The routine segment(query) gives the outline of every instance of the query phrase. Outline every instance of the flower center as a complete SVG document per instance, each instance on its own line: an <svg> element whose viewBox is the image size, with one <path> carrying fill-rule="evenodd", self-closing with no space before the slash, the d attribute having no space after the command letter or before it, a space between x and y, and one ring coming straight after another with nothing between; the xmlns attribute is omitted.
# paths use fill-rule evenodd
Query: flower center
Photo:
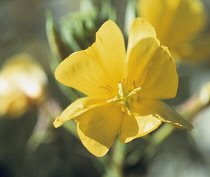
<svg viewBox="0 0 210 177"><path fill-rule="evenodd" d="M131 115L130 102L131 104L132 98L132 97L138 93L141 89L141 87L135 88L134 90L128 91L127 90L124 85L123 83L119 82L118 85L118 95L115 97L107 101L108 103L112 102L116 102L122 105L122 112L126 112L126 110L128 114Z"/></svg>

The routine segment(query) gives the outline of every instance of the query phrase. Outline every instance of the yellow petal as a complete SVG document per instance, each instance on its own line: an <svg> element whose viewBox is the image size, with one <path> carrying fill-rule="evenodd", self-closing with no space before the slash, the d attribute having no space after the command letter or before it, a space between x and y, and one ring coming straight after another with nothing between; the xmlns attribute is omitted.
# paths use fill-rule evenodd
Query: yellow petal
<svg viewBox="0 0 210 177"><path fill-rule="evenodd" d="M125 52L126 54L124 40L121 30L119 28L113 21L109 20L103 24L96 34L96 44L98 51L99 56L104 67L109 75L109 76L114 85L116 84L115 81L120 82L118 81L122 80L124 66L125 56Z"/></svg>
<svg viewBox="0 0 210 177"><path fill-rule="evenodd" d="M122 143L126 143L131 141L136 138L143 136L144 136L152 131L153 131L159 127L162 121L156 117L153 113L155 112L143 104L138 104L140 105L135 105L133 108L133 114L134 115L130 116L127 114L124 115L123 119L123 123L121 128L120 139L120 140Z"/></svg>
<svg viewBox="0 0 210 177"><path fill-rule="evenodd" d="M159 101L151 100L140 100L140 102L132 104L132 111L133 115L131 116L125 115L123 119L123 123L121 128L120 139L121 142L125 143L129 142L134 139L145 135L156 129L160 125L162 121L170 124L178 128L185 129L191 129L193 128L191 124L189 123L184 119L174 110L165 104Z"/></svg>
<svg viewBox="0 0 210 177"><path fill-rule="evenodd" d="M156 31L158 39L165 45L171 48L177 47L181 43L187 40L199 32L203 29L206 23L206 17L205 10L202 4L199 0L175 0L171 1L167 0L141 0L139 4L139 9L141 16L149 21L154 27Z"/></svg>
<svg viewBox="0 0 210 177"><path fill-rule="evenodd" d="M151 110L153 115L154 115L159 119L164 122L166 122L178 128L185 129L191 129L193 128L191 124L183 118L171 107L164 103L160 101L150 100L143 100L138 104L143 104Z"/></svg>
<svg viewBox="0 0 210 177"><path fill-rule="evenodd" d="M78 99L67 107L62 113L59 117L57 117L53 124L56 128L59 127L65 122L71 119L77 119L77 117L81 115L91 109L100 105L102 105L106 103L105 101L99 98L89 97L84 97L79 99Z"/></svg>
<svg viewBox="0 0 210 177"><path fill-rule="evenodd" d="M178 83L178 78L176 70L176 66L167 48L159 45L159 41L154 38L148 37L150 38L145 38L141 40L131 49L127 65L127 77L130 82L128 84L132 90L132 83L135 82L135 87L142 87L142 89L139 93L140 96L145 98L162 99L166 99L175 97L177 91Z"/></svg>
<svg viewBox="0 0 210 177"><path fill-rule="evenodd" d="M131 49L142 39L149 37L156 37L156 34L154 29L149 22L148 22L142 18L139 18L139 17L134 20L133 21L130 28L129 33L128 51L129 54L130 50Z"/></svg>
<svg viewBox="0 0 210 177"><path fill-rule="evenodd" d="M113 94L117 93L117 84L122 78L123 66L125 54L125 50L123 38L121 31L113 21L109 20L103 24L99 30L96 35L96 42L92 46L85 50L75 53L71 55L60 64L57 68L55 72L56 79L63 84L74 88L90 96L103 96L109 94Z"/></svg>
<svg viewBox="0 0 210 177"><path fill-rule="evenodd" d="M149 106L147 107L151 109L152 109L154 115L162 121L170 124L177 128L183 129L187 129L191 130L193 127L193 126L176 112L173 108L162 102L158 101L151 101L147 100L149 101L144 101L144 104Z"/></svg>
<svg viewBox="0 0 210 177"><path fill-rule="evenodd" d="M102 106L96 107L86 112L82 115L81 119L78 120L78 124L77 127L79 136L83 144L90 152L96 156L100 157L105 155L106 154L113 143L119 131L120 126L122 117L122 113L120 108L115 104L113 103L106 103L108 104Z"/></svg>

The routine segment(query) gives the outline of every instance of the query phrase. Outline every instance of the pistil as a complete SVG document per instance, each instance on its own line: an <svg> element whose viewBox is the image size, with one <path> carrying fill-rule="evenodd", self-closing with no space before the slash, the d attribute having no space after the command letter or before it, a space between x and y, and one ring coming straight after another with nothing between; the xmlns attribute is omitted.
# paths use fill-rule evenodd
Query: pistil
<svg viewBox="0 0 210 177"><path fill-rule="evenodd" d="M107 101L108 103L112 102L116 102L121 104L122 106L122 112L126 112L126 110L129 115L133 114L132 113L130 107L130 103L132 99L131 98L138 93L141 89L141 87L135 88L135 89L131 91L127 91L124 85L122 84L124 83L119 82L118 85L118 95L115 97Z"/></svg>

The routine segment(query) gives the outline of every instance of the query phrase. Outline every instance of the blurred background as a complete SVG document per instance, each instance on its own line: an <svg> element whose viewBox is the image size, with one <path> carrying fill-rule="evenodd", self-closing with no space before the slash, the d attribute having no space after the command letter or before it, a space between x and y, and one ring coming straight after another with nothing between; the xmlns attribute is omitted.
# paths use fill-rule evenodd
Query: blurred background
<svg viewBox="0 0 210 177"><path fill-rule="evenodd" d="M52 71L55 55L48 41L50 35L46 33L46 14L48 14L48 19L53 18L55 24L59 29L62 17L78 12L81 7L81 1L75 0L0 0L0 68L4 71L0 78L0 98L5 98L0 104L2 110L0 122L0 177L99 177L104 175L106 163L110 164L106 159L96 158L86 150L78 139L73 134L68 131L68 127L54 128L52 123L65 107L69 105L72 100L68 99L56 82ZM210 177L210 127L210 108L208 103L210 95L210 88L208 87L207 93L203 92L203 99L207 101L205 106L193 117L192 122L194 127L193 131L174 130L161 144L156 146L153 154L146 155L147 138L139 138L126 145L128 152L126 155L123 166L125 177ZM177 97L173 100L169 100L168 103L175 107L181 104L186 100L200 92L204 85L210 81L210 56L202 62L196 63L183 63L177 68L180 76L180 83ZM111 2L112 6L116 9L116 19L122 29L126 23L124 20L127 10L128 1L124 0L116 0ZM23 74L21 69L17 69L10 77L10 70L3 69L14 64L5 64L10 58L30 58L31 63L19 67L31 70ZM28 84L32 81L38 85L34 86L39 88L39 92L27 93L27 85L21 86L22 81L11 78L18 75L24 75L24 83ZM203 0L209 17L210 0ZM6 88L5 74L13 83ZM5 90L13 94L6 97ZM209 23L205 31L209 31ZM6 111L5 105L11 109ZM12 106L9 102L12 96ZM109 16L115 18L115 14ZM19 91L17 94L12 92ZM71 54L67 52L65 55Z"/></svg>

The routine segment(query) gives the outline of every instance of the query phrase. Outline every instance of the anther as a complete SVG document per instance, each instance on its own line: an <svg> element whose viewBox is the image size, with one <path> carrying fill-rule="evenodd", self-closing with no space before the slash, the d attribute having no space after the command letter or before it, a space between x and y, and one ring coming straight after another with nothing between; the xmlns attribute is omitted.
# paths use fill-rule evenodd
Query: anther
<svg viewBox="0 0 210 177"><path fill-rule="evenodd" d="M129 97L138 93L138 92L143 88L140 87L136 88L129 93L128 96Z"/></svg>
<svg viewBox="0 0 210 177"><path fill-rule="evenodd" d="M126 92L125 88L123 84L124 83L119 82L118 84L119 92L118 92L121 98L125 97L127 95Z"/></svg>
<svg viewBox="0 0 210 177"><path fill-rule="evenodd" d="M140 92L141 88L141 87L136 88L133 90L129 92L126 89L125 85L123 83L119 82L118 85L118 95L115 97L107 101L107 103L113 102L117 102L117 103L121 104L121 108L122 112L126 112L130 115L132 115L132 112L130 106L131 101L132 103L132 99L131 97L139 92ZM135 81L134 84L135 86ZM107 88L106 86L105 88Z"/></svg>

